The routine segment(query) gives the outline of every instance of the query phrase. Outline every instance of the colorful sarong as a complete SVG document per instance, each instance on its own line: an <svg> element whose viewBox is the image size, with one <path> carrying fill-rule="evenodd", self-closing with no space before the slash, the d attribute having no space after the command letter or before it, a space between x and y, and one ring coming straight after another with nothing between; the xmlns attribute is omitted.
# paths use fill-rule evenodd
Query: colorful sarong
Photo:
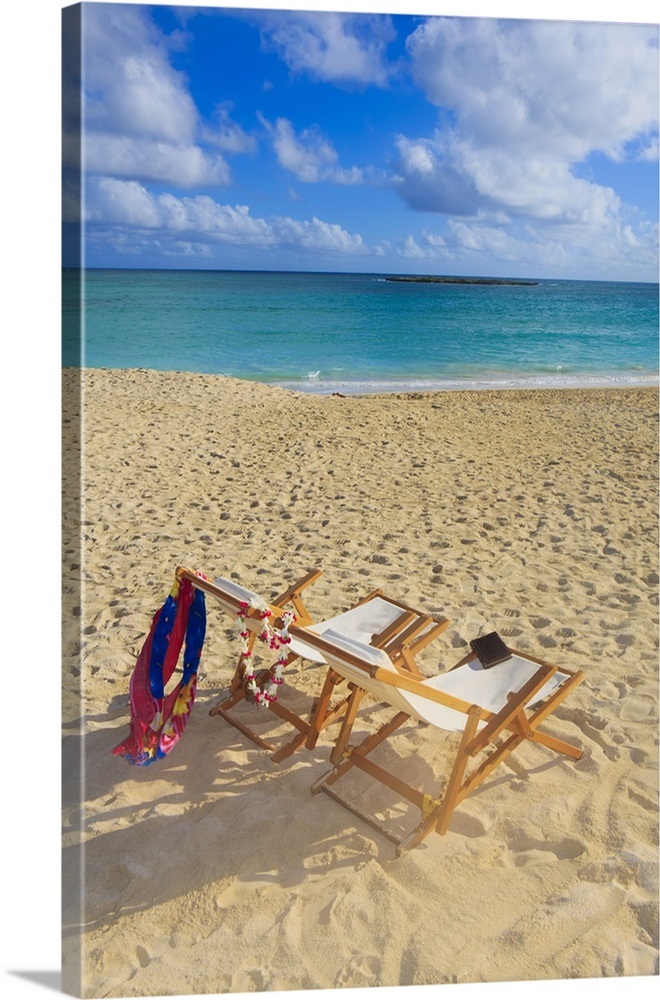
<svg viewBox="0 0 660 1000"><path fill-rule="evenodd" d="M150 630L137 660L130 682L131 731L127 740L115 747L112 753L124 757L131 763L143 766L166 756L178 742L184 730L194 703L198 669L206 629L206 614L204 593L186 580L176 583L163 606L154 616ZM165 695L165 689L177 665L185 637L182 678L172 691Z"/></svg>

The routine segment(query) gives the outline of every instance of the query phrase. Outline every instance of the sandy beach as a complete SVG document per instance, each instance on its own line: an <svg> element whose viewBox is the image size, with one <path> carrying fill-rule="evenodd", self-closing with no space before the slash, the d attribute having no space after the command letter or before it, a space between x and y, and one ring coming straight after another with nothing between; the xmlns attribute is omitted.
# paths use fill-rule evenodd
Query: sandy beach
<svg viewBox="0 0 660 1000"><path fill-rule="evenodd" d="M65 612L72 628L65 635L64 987L93 998L658 975L658 651L658 404L654 388L417 393L354 397L306 395L223 377L146 371L87 370L82 373L82 435L77 439L79 373L65 371ZM336 614L376 587L425 611L450 617L451 625L419 658L426 675L447 670L465 654L469 639L490 627L515 646L587 676L547 723L548 732L585 748L578 763L526 744L457 809L446 836L433 836L397 860L391 842L324 795L311 796L310 785L327 770L332 731L281 764L209 711L229 682L240 649L233 623L210 603L197 700L182 740L169 757L147 768L132 767L111 750L128 733L128 682L154 613L167 597L177 564L235 579L269 599L314 567L324 573L306 592L307 606L317 620ZM456 743L412 723L392 739L390 754L414 759L421 775L446 779L447 749ZM280 697L301 712L320 689L322 669L294 664ZM281 733L272 714L245 704L245 714L277 743ZM399 812L374 789L386 823L398 824ZM78 448L83 458L82 511L76 503ZM84 806L78 803L77 766L84 757ZM82 909L77 902L81 871L84 878Z"/></svg>

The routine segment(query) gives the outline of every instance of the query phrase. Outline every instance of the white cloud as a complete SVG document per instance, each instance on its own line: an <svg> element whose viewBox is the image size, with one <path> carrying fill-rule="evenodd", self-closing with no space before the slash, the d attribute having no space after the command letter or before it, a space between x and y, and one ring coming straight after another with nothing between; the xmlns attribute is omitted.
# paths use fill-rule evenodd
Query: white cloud
<svg viewBox="0 0 660 1000"><path fill-rule="evenodd" d="M165 249L164 254L167 256L182 256L187 258L204 259L210 259L212 256L212 249L209 244L197 243L189 241L182 241L180 240L175 242L173 251Z"/></svg>
<svg viewBox="0 0 660 1000"><path fill-rule="evenodd" d="M405 201L412 207L419 210L444 213L450 215L470 215L487 206L489 200L478 191L474 180L461 164L442 133L438 131L431 138L411 140L404 136L397 136L395 141L399 156L394 184Z"/></svg>
<svg viewBox="0 0 660 1000"><path fill-rule="evenodd" d="M322 12L280 12L271 11L259 17L264 47L276 51L294 72L304 72L317 79L337 83L384 86L392 69L387 65L386 48L396 35L390 17L377 15Z"/></svg>
<svg viewBox="0 0 660 1000"><path fill-rule="evenodd" d="M616 219L605 219L600 227L598 240L593 239L593 227L589 220L574 224L560 223L517 223L504 227L499 220L485 217L468 220L451 218L442 232L424 230L418 243L409 236L397 249L405 256L423 255L440 266L460 267L468 273L480 274L518 274L566 277L578 271L585 278L601 279L610 274L615 265L618 280L640 280L640 274L652 275L657 268L658 226L649 224L635 232L631 226Z"/></svg>
<svg viewBox="0 0 660 1000"><path fill-rule="evenodd" d="M404 175L418 175L423 177L433 173L435 165L433 153L425 141L412 141L403 136L397 136L396 143L399 152L401 164Z"/></svg>
<svg viewBox="0 0 660 1000"><path fill-rule="evenodd" d="M213 259L214 247L209 243L195 242L170 238L160 239L154 238L151 234L145 235L138 230L130 231L122 231L114 229L97 229L90 236L90 243L96 247L102 247L105 251L109 247L121 257L131 257L135 261L155 254L162 258L179 258L186 261L194 260L206 264Z"/></svg>
<svg viewBox="0 0 660 1000"><path fill-rule="evenodd" d="M645 137L637 153L637 159L641 161L646 161L653 162L658 161L660 149L659 148L659 139L657 135L653 136Z"/></svg>
<svg viewBox="0 0 660 1000"><path fill-rule="evenodd" d="M425 248L421 247L411 235L405 238L397 249L397 252L402 256L407 258L424 259L432 258L434 255Z"/></svg>
<svg viewBox="0 0 660 1000"><path fill-rule="evenodd" d="M341 184L356 184L361 182L363 178L362 171L355 167L348 169L338 166L338 155L331 143L315 128L304 130L297 135L290 120L280 117L272 124L259 114L260 120L266 129L272 141L279 163L286 169L294 173L300 181L309 183L326 180Z"/></svg>
<svg viewBox="0 0 660 1000"><path fill-rule="evenodd" d="M329 251L352 254L361 254L367 252L367 248L359 234L350 234L337 224L327 223L315 217L301 222L288 218L279 218L275 219L275 226L278 237L282 244L292 247L318 251Z"/></svg>
<svg viewBox="0 0 660 1000"><path fill-rule="evenodd" d="M139 141L132 137L92 131L84 140L84 169L90 174L109 174L122 178L133 178L149 181L171 182L182 188L189 188L210 184L226 185L230 179L230 170L224 158L218 154L208 155L197 145L175 146L162 141L146 140Z"/></svg>
<svg viewBox="0 0 660 1000"><path fill-rule="evenodd" d="M607 233L624 231L626 208L613 190L576 176L575 167L596 150L618 161L626 157L650 158L657 153L658 105L657 77L658 67L657 29L648 26L558 22L431 18L419 26L407 41L414 79L439 110L439 126L431 136L413 138L399 135L396 185L402 197L416 209L472 218L496 213L511 224L517 219L536 225L581 227L595 239Z"/></svg>
<svg viewBox="0 0 660 1000"><path fill-rule="evenodd" d="M84 113L87 126L91 129L190 146L199 123L197 109L189 93L185 76L170 65L166 39L154 26L142 8L128 5L90 4L82 10L85 36L84 57Z"/></svg>
<svg viewBox="0 0 660 1000"><path fill-rule="evenodd" d="M169 193L153 194L136 181L118 180L114 178L93 178L88 181L85 202L85 216L87 223L97 228L123 227L138 233L148 229L161 238L176 237L179 246L199 247L208 240L240 246L246 245L261 248L277 247L356 255L368 252L360 234L351 234L338 225L315 218L300 221L287 217L275 217L269 221L251 216L248 206L241 205L221 205L209 196L177 197Z"/></svg>
<svg viewBox="0 0 660 1000"><path fill-rule="evenodd" d="M85 201L85 216L88 223L110 224L158 230L170 233L202 234L217 240L227 239L238 242L267 242L272 239L270 228L264 220L252 218L246 206L220 205L208 196L201 196L178 198L168 193L155 195L136 181L126 181L103 177L91 179L87 185Z"/></svg>
<svg viewBox="0 0 660 1000"><path fill-rule="evenodd" d="M621 154L623 145L637 136L658 131L657 29L635 25L582 24L569 22L507 21L433 18L425 22L407 40L415 78L433 103L456 112L460 134L471 138L480 148L514 148L518 154L547 155L573 163L582 159L596 148L612 156Z"/></svg>
<svg viewBox="0 0 660 1000"><path fill-rule="evenodd" d="M257 144L254 136L248 134L236 123L231 120L230 115L232 108L231 102L224 102L218 106L216 111L217 125L204 128L203 133L204 140L230 153L252 153L256 151Z"/></svg>
<svg viewBox="0 0 660 1000"><path fill-rule="evenodd" d="M147 10L136 6L108 4L88 4L83 11L84 37L83 108L85 141L84 162L87 173L175 184L181 188L228 184L231 179L229 166L217 149L233 154L253 151L256 143L230 117L231 105L221 103L217 109L215 123L204 123L190 93L186 76L171 66L171 51L185 44L185 35L178 32L166 37L150 19ZM65 136L64 149L69 147Z"/></svg>
<svg viewBox="0 0 660 1000"><path fill-rule="evenodd" d="M120 224L145 228L158 228L162 223L162 213L156 199L142 185L135 181L120 181L113 178L93 178L85 184L83 215L85 222L98 222Z"/></svg>

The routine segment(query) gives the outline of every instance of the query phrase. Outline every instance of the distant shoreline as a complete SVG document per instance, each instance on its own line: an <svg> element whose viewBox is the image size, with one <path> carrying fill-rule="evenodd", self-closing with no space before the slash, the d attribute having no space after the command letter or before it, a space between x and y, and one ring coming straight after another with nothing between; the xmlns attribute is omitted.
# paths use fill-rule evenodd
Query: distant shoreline
<svg viewBox="0 0 660 1000"><path fill-rule="evenodd" d="M469 379L423 380L419 379L399 380L376 379L355 381L277 380L254 380L256 384L264 384L304 394L317 396L340 395L360 396L371 395L428 394L456 392L523 392L580 390L584 391L642 389L658 390L659 381L657 376L641 376L637 378L613 375L600 377L594 376L557 377L541 376L524 379ZM240 376L230 376L245 381L254 381Z"/></svg>
<svg viewBox="0 0 660 1000"><path fill-rule="evenodd" d="M532 280L516 279L482 278L472 277L437 276L387 276L384 280L394 282L417 283L446 284L494 285L538 286L541 282Z"/></svg>
<svg viewBox="0 0 660 1000"><path fill-rule="evenodd" d="M230 380L247 385L267 386L309 396L373 396L430 395L460 392L470 393L560 391L624 391L632 389L658 390L660 378L657 374L641 374L611 372L599 374L541 374L522 377L515 375L492 377L485 375L469 378L423 378L415 377L396 379L376 378L320 380L315 378L299 379L265 379L219 372L201 372L177 369L153 369L146 367L120 368L85 366L64 366L65 371L78 371L80 379L95 371L112 372L121 377L132 374L189 378Z"/></svg>

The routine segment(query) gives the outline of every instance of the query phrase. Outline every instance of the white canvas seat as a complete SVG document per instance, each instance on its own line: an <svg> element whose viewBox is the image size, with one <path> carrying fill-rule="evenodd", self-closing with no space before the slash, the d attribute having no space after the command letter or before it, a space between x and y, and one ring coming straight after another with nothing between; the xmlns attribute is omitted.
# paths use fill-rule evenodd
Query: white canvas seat
<svg viewBox="0 0 660 1000"><path fill-rule="evenodd" d="M313 792L325 792L396 841L399 853L419 843L431 832L446 833L453 810L491 771L525 739L578 760L583 751L538 729L540 724L585 676L582 671L559 670L556 666L517 650L510 658L485 670L475 656L461 662L455 669L431 678L421 678L398 672L386 652L328 629L322 636L310 636L309 630L295 629L296 638L305 632L308 640L324 655L330 667L352 684L356 700L368 693L397 713L355 748L348 745L351 725L347 722L356 715L349 704L344 723L330 757L334 767L311 787ZM434 798L397 777L370 759L368 755L410 718L463 736L442 798ZM406 838L396 838L330 789L353 767L357 767L421 809L421 822ZM485 759L466 777L468 761L485 753Z"/></svg>
<svg viewBox="0 0 660 1000"><path fill-rule="evenodd" d="M515 653L511 658L485 670L476 657L446 673L420 680L421 688L445 693L470 704L477 704L494 714L506 706L509 695L532 678L538 670L539 662ZM364 688L380 701L387 702L415 719L449 731L462 732L465 727L465 717L463 713L416 693L399 689L370 677L365 680L364 673L344 660L341 665L341 671L347 678ZM384 651L370 647L333 629L327 629L322 634L338 648L358 656L383 669L395 672L390 658ZM536 695L533 704L543 700L568 679L569 675L557 670ZM329 662L339 671L339 666L333 654L326 654ZM483 721L479 723L479 729L486 725Z"/></svg>
<svg viewBox="0 0 660 1000"><path fill-rule="evenodd" d="M312 571L269 603L255 592L228 578L218 577L211 581L189 570L178 568L177 575L186 577L216 600L224 612L235 618L240 617L250 635L247 644L248 657L258 649L256 639L264 630L263 611L270 611L269 621L276 627L288 609L295 611L298 626L305 628L303 637L291 635L287 648L289 665L298 657L319 664L326 664L324 655L304 638L308 631L319 636L329 629L354 641L377 645L387 651L395 669L419 675L415 655L450 625L447 618L426 614L375 590L350 609L322 622L313 622L301 592L321 575L319 570ZM304 744L311 749L315 746L321 731L344 715L349 700L348 696L331 706L333 695L343 677L328 669L319 697L311 704L309 718L305 719L293 712L278 699L268 703L267 707L297 731L292 740L277 749L243 721L230 714L231 710L248 696L246 685L246 657L241 654L226 696L210 710L210 715L222 717L254 742L271 751L276 762L280 762ZM264 685L273 674L274 665L270 664L255 676L255 684Z"/></svg>
<svg viewBox="0 0 660 1000"><path fill-rule="evenodd" d="M342 613L324 621L309 626L310 631L321 636L330 630L344 637L358 641L364 644L370 644L372 637L382 633L400 619L402 612L402 606L384 597L370 595L369 599ZM318 663L326 662L324 656L316 649L302 639L292 638L290 649L300 657ZM432 627L432 622L427 628Z"/></svg>
<svg viewBox="0 0 660 1000"><path fill-rule="evenodd" d="M243 587L230 579L219 577L213 580L213 585L216 589L212 595L224 609L231 614L235 614L238 606L244 603L253 608L265 603L258 594Z"/></svg>

